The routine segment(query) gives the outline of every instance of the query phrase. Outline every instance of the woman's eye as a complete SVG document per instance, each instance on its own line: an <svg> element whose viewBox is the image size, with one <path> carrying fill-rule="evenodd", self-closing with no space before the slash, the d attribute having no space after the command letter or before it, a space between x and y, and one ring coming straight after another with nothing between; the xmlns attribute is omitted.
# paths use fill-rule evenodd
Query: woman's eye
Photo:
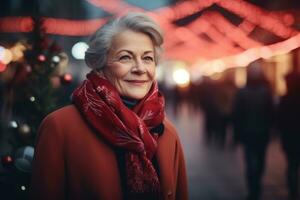
<svg viewBox="0 0 300 200"><path fill-rule="evenodd" d="M154 60L154 58L150 56L146 56L148 57L144 57L144 60L148 62L153 62Z"/></svg>
<svg viewBox="0 0 300 200"><path fill-rule="evenodd" d="M119 59L122 61L127 61L131 60L131 57L127 55L123 55L125 56L121 56Z"/></svg>

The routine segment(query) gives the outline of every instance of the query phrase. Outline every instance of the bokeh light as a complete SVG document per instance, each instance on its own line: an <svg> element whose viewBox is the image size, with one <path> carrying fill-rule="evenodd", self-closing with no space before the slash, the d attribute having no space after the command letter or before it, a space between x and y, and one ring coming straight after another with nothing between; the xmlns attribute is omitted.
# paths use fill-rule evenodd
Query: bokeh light
<svg viewBox="0 0 300 200"><path fill-rule="evenodd" d="M71 53L72 51L72 56L77 59L79 60L83 60L85 56L85 51L87 50L88 46L85 42L79 42L75 44L72 48Z"/></svg>

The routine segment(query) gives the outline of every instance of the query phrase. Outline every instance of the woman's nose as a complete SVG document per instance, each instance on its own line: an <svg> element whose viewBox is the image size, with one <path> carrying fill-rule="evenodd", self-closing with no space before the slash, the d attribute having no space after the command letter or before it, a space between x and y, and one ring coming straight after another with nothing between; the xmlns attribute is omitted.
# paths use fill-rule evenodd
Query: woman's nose
<svg viewBox="0 0 300 200"><path fill-rule="evenodd" d="M141 59L136 59L134 63L133 68L132 67L133 72L138 73L145 73L146 71L146 66Z"/></svg>

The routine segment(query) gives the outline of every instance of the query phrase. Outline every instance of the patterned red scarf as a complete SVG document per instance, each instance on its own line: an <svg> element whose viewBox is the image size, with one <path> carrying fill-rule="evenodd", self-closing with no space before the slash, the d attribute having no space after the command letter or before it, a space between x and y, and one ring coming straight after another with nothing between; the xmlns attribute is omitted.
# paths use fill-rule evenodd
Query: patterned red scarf
<svg viewBox="0 0 300 200"><path fill-rule="evenodd" d="M145 97L131 110L124 105L116 88L102 75L96 72L90 72L81 86L76 89L73 94L73 102L91 126L96 130L99 135L112 145L126 150L125 156L126 176L127 185L130 194L135 194L154 193L159 194L160 186L158 176L151 161L156 151L158 135L154 134L150 134L149 130L161 124L164 118L164 97L159 93L156 81L153 85L151 89Z"/></svg>

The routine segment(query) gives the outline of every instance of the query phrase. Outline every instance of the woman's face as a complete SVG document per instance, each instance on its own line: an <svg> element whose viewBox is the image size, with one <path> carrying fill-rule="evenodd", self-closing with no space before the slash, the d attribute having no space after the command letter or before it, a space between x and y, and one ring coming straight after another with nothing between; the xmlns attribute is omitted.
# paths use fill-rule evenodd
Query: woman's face
<svg viewBox="0 0 300 200"><path fill-rule="evenodd" d="M107 64L103 70L104 74L107 78L116 88L121 96L123 96L134 99L142 99L149 91L151 87L154 80L155 72L154 46L149 36L143 33L136 32L129 30L127 30L120 33L113 38L111 49L109 50L107 60Z"/></svg>

